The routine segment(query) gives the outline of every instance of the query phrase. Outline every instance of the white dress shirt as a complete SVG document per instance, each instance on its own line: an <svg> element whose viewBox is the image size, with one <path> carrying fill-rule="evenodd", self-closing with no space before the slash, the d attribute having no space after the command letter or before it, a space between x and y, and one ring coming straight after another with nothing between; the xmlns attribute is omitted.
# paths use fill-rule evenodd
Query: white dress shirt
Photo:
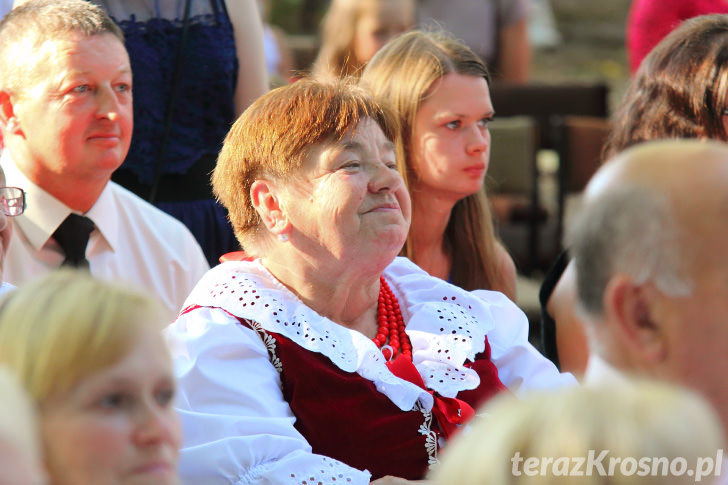
<svg viewBox="0 0 728 485"><path fill-rule="evenodd" d="M171 322L179 311L184 300L209 266L199 245L184 224L113 182L109 182L92 208L84 215L90 218L97 227L91 233L86 253L92 276L129 284L157 296L168 312L168 318ZM51 236L72 210L60 201L26 178L13 162L6 149L0 158L6 177L6 185L22 188L26 193L27 208L23 214L13 218L14 230L6 255L3 274L6 281L16 286L45 274L59 267L64 259L63 251Z"/></svg>
<svg viewBox="0 0 728 485"><path fill-rule="evenodd" d="M273 484L292 483L291 476L315 477L310 483L331 483L320 474L325 470L345 478L343 482L352 485L369 484L370 474L325 456L313 454L309 444L294 426L295 416L282 394L280 377L269 356L269 350L257 332L240 324L238 317L254 320L267 331L279 333L309 351L325 355L338 368L369 380L401 410L409 411L417 404L429 412L433 404L432 395L413 383L391 374L378 347L365 335L332 322L310 308L271 275L259 261L223 263L207 273L184 304L200 306L180 316L166 331L179 381L178 407L185 432L179 469L185 484ZM397 258L383 273L401 306L412 348L413 361L427 387L444 396L454 396L460 391L477 387L481 378L463 363L483 351L486 334L501 382L518 394L529 390L577 384L571 374L562 374L528 343L528 323L525 314L503 294L489 291L468 292L432 277L405 258ZM286 321L301 322L290 326Z"/></svg>

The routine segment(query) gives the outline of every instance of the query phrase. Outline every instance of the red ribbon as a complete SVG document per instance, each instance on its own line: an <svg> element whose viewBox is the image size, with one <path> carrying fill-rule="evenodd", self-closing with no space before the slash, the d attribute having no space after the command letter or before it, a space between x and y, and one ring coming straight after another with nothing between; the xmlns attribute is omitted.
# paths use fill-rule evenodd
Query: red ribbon
<svg viewBox="0 0 728 485"><path fill-rule="evenodd" d="M473 408L466 402L456 398L450 398L441 396L425 387L424 381L411 360L407 357L400 354L394 359L386 363L393 374L414 384L430 393L434 399L434 403L432 412L436 417L443 435L447 440L458 431L459 426L471 419L475 414Z"/></svg>

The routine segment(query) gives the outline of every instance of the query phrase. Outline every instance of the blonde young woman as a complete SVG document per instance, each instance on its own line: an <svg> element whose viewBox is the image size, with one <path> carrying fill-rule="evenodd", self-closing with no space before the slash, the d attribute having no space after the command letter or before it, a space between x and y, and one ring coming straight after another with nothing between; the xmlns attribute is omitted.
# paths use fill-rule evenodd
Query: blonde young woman
<svg viewBox="0 0 728 485"><path fill-rule="evenodd" d="M322 43L313 67L313 75L317 77L359 75L366 62L389 40L413 27L415 21L414 0L333 0L322 22Z"/></svg>
<svg viewBox="0 0 728 485"><path fill-rule="evenodd" d="M413 207L411 228L403 253L429 273L468 290L487 289L500 291L515 300L516 288L516 274L515 265L505 249L496 239L483 184L489 162L490 136L487 124L494 114L489 92L490 79L485 65L471 49L443 33L414 31L398 37L380 50L371 60L362 75L361 81L376 97L393 106L398 112L401 121L406 154L402 171L410 191Z"/></svg>
<svg viewBox="0 0 728 485"><path fill-rule="evenodd" d="M177 469L178 450L181 442L180 424L172 404L176 388L170 357L161 334L164 313L157 302L135 291L98 280L85 272L63 269L26 284L10 293L0 306L0 363L16 374L38 409L38 422L42 441L44 466L53 485L93 484L106 485L127 483L155 485L170 485L178 482Z"/></svg>

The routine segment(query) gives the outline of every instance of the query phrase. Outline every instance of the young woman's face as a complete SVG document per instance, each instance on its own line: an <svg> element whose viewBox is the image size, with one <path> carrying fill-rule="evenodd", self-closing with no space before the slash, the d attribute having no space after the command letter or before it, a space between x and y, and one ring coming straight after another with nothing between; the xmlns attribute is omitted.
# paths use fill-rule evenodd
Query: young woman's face
<svg viewBox="0 0 728 485"><path fill-rule="evenodd" d="M372 7L363 13L356 25L353 46L354 56L361 66L369 61L378 50L389 40L413 27L414 23L414 6L412 0L374 0Z"/></svg>
<svg viewBox="0 0 728 485"><path fill-rule="evenodd" d="M481 189L489 163L490 139L488 124L494 113L487 82L481 77L449 73L434 83L428 96L422 103L415 117L414 132L409 155L416 178L414 185L416 190L458 200L474 193Z"/></svg>
<svg viewBox="0 0 728 485"><path fill-rule="evenodd" d="M128 354L115 364L84 377L68 391L50 398L41 408L41 427L44 444L44 455L51 481L56 485L91 483L98 485L145 484L177 484L177 469L178 450L181 444L181 428L173 403L175 383L170 357L160 333L151 329L144 332Z"/></svg>

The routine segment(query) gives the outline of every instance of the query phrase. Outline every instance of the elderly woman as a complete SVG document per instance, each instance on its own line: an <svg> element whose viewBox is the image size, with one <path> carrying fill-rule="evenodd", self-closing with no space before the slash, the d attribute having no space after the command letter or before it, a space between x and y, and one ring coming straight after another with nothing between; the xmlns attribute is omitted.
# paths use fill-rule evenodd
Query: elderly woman
<svg viewBox="0 0 728 485"><path fill-rule="evenodd" d="M404 258L396 258L406 238L410 217L410 199L397 167L400 149L397 117L358 88L339 82L301 81L272 91L255 102L237 121L226 138L213 178L214 191L229 211L232 224L249 258L223 263L204 276L167 332L181 389L178 405L186 438L181 453L181 474L188 483L333 483L366 484L373 480L404 482L422 478L436 461L440 445L473 415L473 409L506 386L516 391L530 387L550 387L574 382L570 375L561 375L528 344L526 316L506 297L496 292L467 292L429 275Z"/></svg>

